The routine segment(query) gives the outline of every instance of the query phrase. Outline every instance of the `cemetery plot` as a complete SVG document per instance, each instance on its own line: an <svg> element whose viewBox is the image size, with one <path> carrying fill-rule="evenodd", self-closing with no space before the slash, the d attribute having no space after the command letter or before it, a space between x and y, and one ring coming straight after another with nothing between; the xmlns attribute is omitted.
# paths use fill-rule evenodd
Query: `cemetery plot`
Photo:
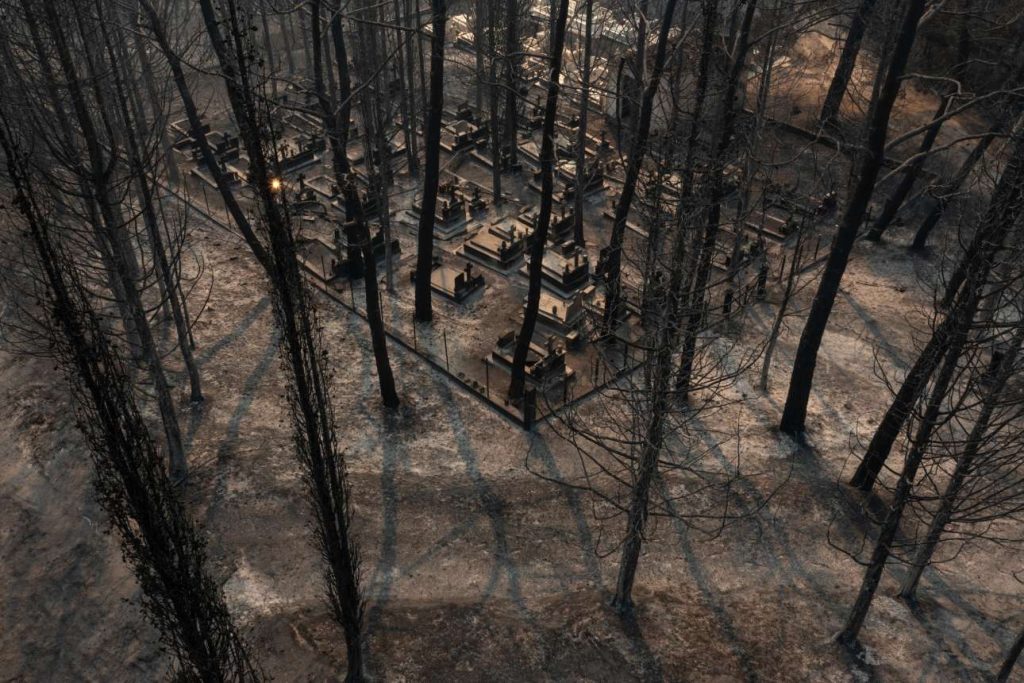
<svg viewBox="0 0 1024 683"><path fill-rule="evenodd" d="M538 219L539 118L542 114L543 86L534 82L523 105L522 130L517 151L522 170L509 167L507 149L502 149L502 202L491 197L492 152L485 119L465 103L445 112L441 156L442 176L432 223L435 250L431 278L436 320L430 325L412 323L417 228L423 207L421 180L396 170L406 142L400 121L392 121L387 131L391 168L387 216L380 215L385 204L378 194L380 159L376 149L367 155L356 112L346 153L367 215L379 280L393 282L391 291L381 287L382 313L388 334L518 421L521 409L504 400L515 339L521 325L528 286L528 257ZM542 287L537 325L528 357L528 382L538 393L537 405L552 406L590 392L637 363L636 347L642 336L643 267L651 218L643 207L635 206L628 219L622 280L627 316L610 331L616 343L596 342L603 318L607 249L622 168L601 115L592 116L584 150L582 244L576 244L575 198L579 118L574 114L559 120L556 138L555 197L542 264ZM752 298L763 297L769 273L784 257L799 226L815 228L836 213L840 198L830 187L803 188L800 178L822 176L809 171L822 163L814 154L802 154L771 183L757 180L750 189L757 205L737 220L739 166L730 163L722 172L728 192L714 254L706 326L721 323ZM282 177L274 179L292 211L300 255L309 275L336 301L362 312L364 257L346 217L322 132L315 118L282 109L275 111ZM249 164L225 115L209 112L202 125L226 173L236 182L247 182ZM171 123L175 149L200 187L212 187L185 122ZM679 175L657 176L648 165L640 183L661 182L662 221L670 222L683 190ZM701 194L706 179L698 168L692 192ZM287 92L289 100L306 97L296 90ZM843 177L839 165L832 176Z"/></svg>

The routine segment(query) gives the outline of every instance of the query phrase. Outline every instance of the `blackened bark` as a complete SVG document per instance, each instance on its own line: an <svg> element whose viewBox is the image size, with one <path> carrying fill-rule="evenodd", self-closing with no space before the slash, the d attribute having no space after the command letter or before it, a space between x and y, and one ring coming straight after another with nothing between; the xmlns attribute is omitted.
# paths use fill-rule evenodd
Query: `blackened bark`
<svg viewBox="0 0 1024 683"><path fill-rule="evenodd" d="M259 10L264 46L264 51L267 61L268 75L271 87L272 96L276 100L278 96L277 87L277 77L275 59L266 8L261 6Z"/></svg>
<svg viewBox="0 0 1024 683"><path fill-rule="evenodd" d="M903 600L912 600L924 569L928 566L946 528L952 518L965 483L981 450L987 443L986 438L993 414L1003 397L1006 385L1013 373L1024 336L1024 326L1016 333L1008 351L998 364L992 385L982 397L982 406L966 439L963 452L957 455L955 467L941 495L941 501L926 534L924 543L919 546L902 582L899 595Z"/></svg>
<svg viewBox="0 0 1024 683"><path fill-rule="evenodd" d="M496 206L503 201L502 192L501 134L500 128L499 93L501 85L498 81L497 54L497 33L499 25L500 13L498 2L488 2L487 7L487 48L489 55L489 73L490 85L488 89L489 97L490 149L492 161L492 188L493 202Z"/></svg>
<svg viewBox="0 0 1024 683"><path fill-rule="evenodd" d="M312 52L314 68L314 85L331 148L335 183L340 188L345 188L345 202L347 217L355 222L355 230L351 232L359 244L362 255L363 271L367 309L367 317L383 403L389 409L398 408L399 401L390 364L386 338L381 311L376 269L376 257L374 253L369 229L366 223L356 189L352 187L347 175L346 146L341 137L335 112L336 108L325 90L322 72L322 48L320 37L322 0L314 0L310 3L313 38ZM354 200L348 196L350 192L356 196Z"/></svg>
<svg viewBox="0 0 1024 683"><path fill-rule="evenodd" d="M529 288L523 322L516 343L513 359L509 396L516 401L524 396L526 381L526 362L537 319L542 282L543 256L549 228L553 201L555 152L554 136L568 9L568 0L560 0L552 40L549 76L542 133L540 156L541 186L541 199L536 227L532 237L529 268Z"/></svg>
<svg viewBox="0 0 1024 683"><path fill-rule="evenodd" d="M913 484L940 415L941 409L956 373L957 365L968 334L964 330L954 341L930 396L919 426L916 430L891 502L862 582L861 588L844 626L836 639L844 645L853 646L856 642L876 592L898 531L904 510L910 501Z"/></svg>
<svg viewBox="0 0 1024 683"><path fill-rule="evenodd" d="M187 321L179 295L180 289L166 252L156 213L155 200L143 157L143 153L137 132L139 123L145 125L139 116L139 108L135 109L134 115L130 110L126 85L122 78L122 73L107 26L107 22L101 13L99 25L104 38L105 48L109 57L115 92L120 108L120 112L125 128L125 138L128 148L131 168L139 194L139 201L158 277L163 284L163 291L171 310L180 352L190 381L190 400L194 403L203 402L200 376L193 352Z"/></svg>
<svg viewBox="0 0 1024 683"><path fill-rule="evenodd" d="M169 42L163 22L150 0L138 0L148 23L148 28L161 52L168 63L192 133L193 139L199 148L203 161L210 173L226 208L257 260L264 268L268 267L268 258L264 248L257 237L245 212L238 204L221 164L215 155L203 131L198 109L193 98L184 73L180 59Z"/></svg>
<svg viewBox="0 0 1024 683"><path fill-rule="evenodd" d="M842 52L823 104L819 119L820 125L824 127L832 123L838 113L854 69L860 48L867 26L867 21L873 10L876 0L861 0L860 4L852 17Z"/></svg>
<svg viewBox="0 0 1024 683"><path fill-rule="evenodd" d="M288 396L297 453L312 504L318 548L323 557L326 588L334 619L344 630L347 655L347 681L361 681L365 678L362 634L363 604L360 596L358 551L351 537L350 497L344 458L338 446L327 370L329 359L320 334L317 316L298 262L286 198L272 190L270 165L263 136L265 123L256 84L252 83L252 46L248 44L247 29L235 0L226 0L218 13L211 0L199 0L204 24L220 66L221 74L250 164L252 183L261 211L268 244L267 274L280 338L280 350L291 380Z"/></svg>
<svg viewBox="0 0 1024 683"><path fill-rule="evenodd" d="M910 249L914 251L921 251L926 247L929 236L941 218L950 200L949 196L957 192L970 175L974 167L984 156L988 148L998 135L994 132L981 138L963 162L952 179L938 188L937 192L938 196L935 200L929 212L915 233Z"/></svg>
<svg viewBox="0 0 1024 683"><path fill-rule="evenodd" d="M935 112L931 126L927 130L921 141L914 160L903 172L900 182L895 190L887 199L866 238L872 241L879 241L908 196L935 142L943 124L943 117L947 112L952 101L952 95L947 95L942 98L939 105Z"/></svg>
<svg viewBox="0 0 1024 683"><path fill-rule="evenodd" d="M703 241L700 247L698 265L690 287L689 310L682 345L679 370L675 387L677 400L687 400L690 391L696 353L696 344L704 316L704 302L720 223L722 202L724 195L724 168L727 152L732 141L737 115L737 102L741 77L749 47L749 40L752 23L757 4L756 0L748 0L737 38L735 51L725 87L722 94L722 120L718 135L711 175L708 197L708 209Z"/></svg>
<svg viewBox="0 0 1024 683"><path fill-rule="evenodd" d="M400 402L390 364L377 280L376 261L370 232L354 182L350 178L343 186L347 213L355 228L352 233L356 238L362 251L364 264L364 278L367 320L371 331L371 339L378 376L382 402L389 409L398 409Z"/></svg>
<svg viewBox="0 0 1024 683"><path fill-rule="evenodd" d="M433 235L439 180L440 134L444 93L444 46L446 19L446 0L432 0L431 5L433 11L430 68L430 97L424 143L425 151L424 181L418 232L415 296L415 321L430 322L433 316L431 293L431 273L434 239Z"/></svg>
<svg viewBox="0 0 1024 683"><path fill-rule="evenodd" d="M872 488L913 405L944 355L950 340L962 329L971 326L977 311L979 293L988 280L995 254L1001 249L1010 231L1024 208L1024 136L1020 136L1012 152L1010 160L995 189L987 211L971 243L957 267L956 272L963 274L963 280L952 296L949 313L938 326L912 367L881 421L850 484L865 491Z"/></svg>
<svg viewBox="0 0 1024 683"><path fill-rule="evenodd" d="M884 80L869 114L866 149L859 170L857 183L835 237L797 349L786 402L780 425L780 431L802 439L818 352L852 248L867 210L878 174L883 163L889 118L900 88L901 79L916 37L917 25L925 9L926 0L909 0L901 25L888 69L878 77Z"/></svg>
<svg viewBox="0 0 1024 683"><path fill-rule="evenodd" d="M584 203L584 188L587 181L586 152L590 91L592 35L593 0L585 0L585 18L584 22L582 78L580 97L580 106L577 142L576 169L576 189L574 205L574 242L581 247L585 245L584 225L583 221Z"/></svg>
<svg viewBox="0 0 1024 683"><path fill-rule="evenodd" d="M655 98L667 58L668 38L677 1L667 0L661 22L651 76L644 91L637 125L631 148L622 190L615 206L612 231L608 249L605 303L603 322L604 334L612 334L616 322L620 319L623 305L621 287L621 275L622 253L627 220L635 194L640 171L646 153Z"/></svg>
<svg viewBox="0 0 1024 683"><path fill-rule="evenodd" d="M339 106L337 114L337 137L339 146L343 151L339 167L345 175L350 171L347 155L347 147L349 138L351 109L351 79L343 30L341 22L341 13L340 8L332 11L330 27L336 67L338 71L339 86L338 88Z"/></svg>
<svg viewBox="0 0 1024 683"><path fill-rule="evenodd" d="M505 49L505 145L508 151L508 162L512 167L517 163L518 153L518 70L520 62L520 42L518 26L518 20L519 4L518 0L506 0L505 9L506 32Z"/></svg>
<svg viewBox="0 0 1024 683"><path fill-rule="evenodd" d="M110 177L106 171L108 162L101 146L100 136L81 87L81 81L64 32L62 21L53 3L44 3L44 16L57 53L59 63L66 80L74 114L86 146L88 161L87 173L90 195L87 200L95 203L101 218L108 258L114 269L114 276L118 281L139 340L141 352L153 385L166 439L171 477L182 482L187 478L187 464L176 411L161 360L134 277L135 266L134 257L122 237L123 222L115 205L114 192L109 183Z"/></svg>
<svg viewBox="0 0 1024 683"><path fill-rule="evenodd" d="M36 201L24 154L10 133L9 119L0 111L0 146L7 163L8 177L15 192L14 205L24 218L45 286L54 349L69 383L79 427L87 438L95 471L94 482L97 498L119 538L125 560L134 573L145 598L141 602L147 618L159 631L163 642L177 658L182 677L205 681L258 681L263 677L232 621L218 584L206 569L205 542L192 523L163 468L158 452L136 403L125 364L107 336L71 263L55 241Z"/></svg>
<svg viewBox="0 0 1024 683"><path fill-rule="evenodd" d="M999 671L996 676L997 683L1004 683L1009 680L1009 677L1013 670L1024 649L1024 629L1022 629L1008 651Z"/></svg>

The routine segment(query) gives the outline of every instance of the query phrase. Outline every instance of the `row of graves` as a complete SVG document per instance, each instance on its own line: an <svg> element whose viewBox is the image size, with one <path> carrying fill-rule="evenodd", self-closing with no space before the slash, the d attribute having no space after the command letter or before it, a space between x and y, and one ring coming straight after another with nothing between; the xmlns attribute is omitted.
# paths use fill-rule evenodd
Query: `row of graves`
<svg viewBox="0 0 1024 683"><path fill-rule="evenodd" d="M505 216L492 211L490 190L480 185L492 163L488 127L464 104L447 113L441 136L441 148L456 161L468 160L486 172L472 180L472 169L463 168L465 175L449 171L440 183L433 219L434 242L439 248L430 280L433 292L460 306L465 315L473 318L470 308L491 298L494 303L514 300L513 292L525 293L528 279L529 253L537 228L537 209L531 206ZM574 243L574 217L570 209L576 171L573 166L560 168L559 181L564 185L549 227L543 263L542 290L538 327L530 344L527 362L528 383L544 390L558 386L565 388L577 373L566 361L568 352L581 347L586 338L587 309L592 305L595 287L587 251ZM498 312L506 327L497 329L490 349L482 358L485 368L510 371L522 317L525 295L510 318ZM575 132L567 127L560 138L561 163L575 163ZM518 176L525 189L534 179L535 158L530 155L531 140L520 143L519 156L533 168ZM423 213L422 199L416 196L407 211L413 223L418 223ZM603 175L597 172L589 187L595 191L603 190ZM602 143L600 139L591 140L590 158L596 158ZM489 280L504 290L491 292L484 288Z"/></svg>
<svg viewBox="0 0 1024 683"><path fill-rule="evenodd" d="M214 120L201 116L203 133L225 175L231 184L250 183L250 160L241 147L238 135L225 116ZM283 174L293 173L321 162L326 149L326 141L323 136L302 132L307 126L292 126L301 119L291 116L286 118L277 150L277 160ZM191 174L209 187L217 187L200 149L196 136L186 120L172 122L170 128L174 135L173 148L180 157L189 164Z"/></svg>
<svg viewBox="0 0 1024 683"><path fill-rule="evenodd" d="M537 330L530 344L527 360L527 376L530 383L545 390L566 383L574 377L576 371L566 363L566 353L573 349L579 349L587 336L587 310L592 308L596 289L587 251L573 241L574 219L572 211L562 206L558 213L552 216L542 263L542 288ZM508 279L519 277L523 283L528 282L529 253L536 237L537 209L528 208L515 214L495 219L478 226L456 250L457 254ZM511 368L522 316L521 310L513 327L502 331L484 362L491 366L508 372ZM525 309L525 296L521 305Z"/></svg>
<svg viewBox="0 0 1024 683"><path fill-rule="evenodd" d="M319 175L308 181L301 173L294 182L287 185L296 193L290 203L298 222L297 239L302 254L311 266L319 266L325 280L340 289L344 281L362 277L365 263L362 248L355 233L355 225L346 221L345 209L340 191L336 184L326 176ZM364 214L371 223L371 249L378 266L382 268L389 253L393 259L402 254L401 242L393 237L388 245L382 226L372 224L372 219L379 217L380 205L372 185L359 189Z"/></svg>

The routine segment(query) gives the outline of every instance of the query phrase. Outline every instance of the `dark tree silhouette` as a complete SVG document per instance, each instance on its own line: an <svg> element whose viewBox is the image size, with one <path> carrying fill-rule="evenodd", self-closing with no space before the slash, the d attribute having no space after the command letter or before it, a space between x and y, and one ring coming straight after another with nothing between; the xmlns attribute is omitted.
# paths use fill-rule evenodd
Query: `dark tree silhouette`
<svg viewBox="0 0 1024 683"><path fill-rule="evenodd" d="M430 97L424 143L425 155L423 191L418 229L415 295L415 321L430 322L433 317L431 293L431 274L434 239L433 235L439 182L440 134L444 96L444 44L447 7L445 0L432 0L432 30L430 58Z"/></svg>
<svg viewBox="0 0 1024 683"><path fill-rule="evenodd" d="M882 82L872 106L867 125L866 146L857 175L857 183L836 234L796 352L786 402L780 424L781 431L799 439L803 439L808 404L813 383L818 352L851 251L869 204L876 180L884 159L888 124L891 112L900 88L902 76L915 40L918 24L926 5L925 0L909 0L897 35L896 42L887 68L881 68L878 77Z"/></svg>
<svg viewBox="0 0 1024 683"><path fill-rule="evenodd" d="M824 127L832 124L839 111L855 66L863 38L867 28L867 22L873 10L877 0L861 0L851 19L841 55L822 106L819 118L820 125Z"/></svg>
<svg viewBox="0 0 1024 683"><path fill-rule="evenodd" d="M250 161L251 180L261 214L268 265L266 269L280 338L281 355L290 379L288 400L298 458L303 470L316 523L316 537L325 565L325 583L334 619L344 630L347 649L347 680L358 681L364 679L363 636L362 632L363 606L359 590L358 553L350 535L351 514L344 456L338 447L327 366L328 357L311 297L299 266L287 202L272 186L271 155L276 148L263 137L271 130L255 73L257 52L249 42L248 17L235 0L228 0L215 8L212 0L200 0L203 21L217 60L242 141Z"/></svg>
<svg viewBox="0 0 1024 683"><path fill-rule="evenodd" d="M34 256L30 267L38 272L43 306L48 310L51 347L69 383L78 426L87 439L95 474L93 481L97 498L120 542L124 560L130 566L142 591L141 607L177 661L180 679L208 681L259 681L263 676L234 626L219 585L206 568L205 540L187 516L137 406L128 370L95 311L71 257L65 253L48 224L45 210L37 201L25 155L29 152L16 141L8 115L0 110L0 144L6 164L7 177L14 189L14 204L23 219Z"/></svg>
<svg viewBox="0 0 1024 683"><path fill-rule="evenodd" d="M669 34L677 0L667 0L659 30L652 73L643 94L636 128L633 137L622 190L615 205L612 230L608 248L604 318L604 333L611 334L621 315L623 306L621 284L622 253L628 216L634 199L641 168L646 155L655 96L659 87L667 58Z"/></svg>
<svg viewBox="0 0 1024 683"><path fill-rule="evenodd" d="M543 256L549 228L553 201L555 152L554 141L555 120L557 112L568 9L568 0L559 0L552 39L548 82L540 153L541 199L537 221L529 254L529 287L523 322L517 339L513 358L509 396L516 401L523 397L526 385L526 362L538 315L542 281Z"/></svg>

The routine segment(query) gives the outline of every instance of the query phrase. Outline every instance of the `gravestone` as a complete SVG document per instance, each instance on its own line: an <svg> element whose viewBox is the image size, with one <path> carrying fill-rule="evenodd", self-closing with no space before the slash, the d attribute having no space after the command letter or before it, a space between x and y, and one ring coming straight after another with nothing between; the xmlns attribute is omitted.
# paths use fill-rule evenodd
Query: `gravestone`
<svg viewBox="0 0 1024 683"><path fill-rule="evenodd" d="M566 352L564 346L560 344L555 336L546 336L541 343L531 341L526 361L526 375L528 383L550 386L570 380L576 372L566 364ZM499 337L495 346L485 361L511 372L518 335L517 330L510 330Z"/></svg>
<svg viewBox="0 0 1024 683"><path fill-rule="evenodd" d="M526 246L527 230L513 221L503 224L493 225L484 230L479 231L462 245L461 250L464 255L495 269L503 271L510 269L518 263L524 253Z"/></svg>
<svg viewBox="0 0 1024 683"><path fill-rule="evenodd" d="M431 274L431 284L432 290L459 303L463 302L471 295L484 287L485 283L483 275L473 269L472 263L467 263L462 269L453 268L443 265L433 270Z"/></svg>
<svg viewBox="0 0 1024 683"><path fill-rule="evenodd" d="M573 346L580 342L585 321L585 315L584 294L579 292L567 299L554 295L547 291L541 291L538 313L538 323L543 327L552 330L562 338L567 346ZM524 310L526 305L524 296Z"/></svg>
<svg viewBox="0 0 1024 683"><path fill-rule="evenodd" d="M554 293L564 298L570 298L577 292L590 284L590 269L589 258L585 250L574 244L570 243L561 245L557 248L547 249L544 253L542 264L542 285ZM520 268L521 273L528 276L529 263Z"/></svg>

